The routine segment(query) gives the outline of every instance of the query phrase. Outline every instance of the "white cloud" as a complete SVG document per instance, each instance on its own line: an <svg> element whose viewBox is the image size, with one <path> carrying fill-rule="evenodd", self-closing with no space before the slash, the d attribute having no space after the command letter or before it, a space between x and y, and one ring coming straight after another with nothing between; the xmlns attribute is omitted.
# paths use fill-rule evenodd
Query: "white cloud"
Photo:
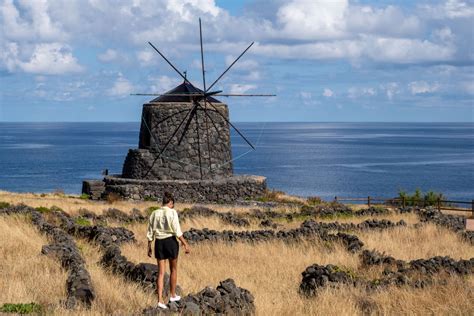
<svg viewBox="0 0 474 316"><path fill-rule="evenodd" d="M230 87L230 94L243 94L249 91L257 88L257 85L251 84L231 84Z"/></svg>
<svg viewBox="0 0 474 316"><path fill-rule="evenodd" d="M119 55L117 51L112 49L107 49L106 51L101 54L98 55L98 59L103 62L109 62L114 61L118 59Z"/></svg>
<svg viewBox="0 0 474 316"><path fill-rule="evenodd" d="M442 19L446 18L451 19L468 18L474 16L474 6L470 3L464 1L454 0L448 0L443 3L436 5L425 5L421 6L423 10L433 18Z"/></svg>
<svg viewBox="0 0 474 316"><path fill-rule="evenodd" d="M444 27L440 29L436 29L433 33L434 37L444 42L451 41L455 38L455 36L452 31L449 27Z"/></svg>
<svg viewBox="0 0 474 316"><path fill-rule="evenodd" d="M397 36L412 36L421 32L421 22L419 18L413 15L409 16L405 16L401 9L391 5L384 8L373 8L369 6L351 6L350 10L346 16L347 22L347 29L354 33L375 34Z"/></svg>
<svg viewBox="0 0 474 316"><path fill-rule="evenodd" d="M358 59L364 57L380 62L386 62L402 64L430 61L448 61L452 59L456 51L452 44L439 45L426 40L395 38L388 38L367 36L363 38L355 40L340 40L315 43L293 45L273 44L268 44L256 45L255 51L260 54L271 57L317 59Z"/></svg>
<svg viewBox="0 0 474 316"><path fill-rule="evenodd" d="M156 56L155 56L156 54L149 50L143 50L138 52L137 53L137 58L141 65L145 65L144 66L152 64L152 60L154 60Z"/></svg>
<svg viewBox="0 0 474 316"><path fill-rule="evenodd" d="M243 77L244 80L254 81L257 81L261 79L261 75L259 71L252 71Z"/></svg>
<svg viewBox="0 0 474 316"><path fill-rule="evenodd" d="M148 77L148 81L152 83L150 87L151 92L154 93L163 93L173 88L179 84L181 82L177 82L176 78L172 78L168 76L162 75L164 76L157 76L159 77L151 76Z"/></svg>
<svg viewBox="0 0 474 316"><path fill-rule="evenodd" d="M51 41L56 41L65 39L69 36L62 30L61 24L57 21L52 21L49 10L49 2L45 0L25 1L20 1L14 4L12 0L5 0L0 6L0 12L3 21L2 26L4 29L3 33L6 38L10 40L18 40ZM19 8L23 9L21 15Z"/></svg>
<svg viewBox="0 0 474 316"><path fill-rule="evenodd" d="M299 94L299 96L303 104L307 106L313 106L321 104L319 103L321 102L314 98L313 99L313 95L311 92L305 91L300 91Z"/></svg>
<svg viewBox="0 0 474 316"><path fill-rule="evenodd" d="M260 66L256 60L242 58L234 65L232 69L247 70L254 70ZM232 55L227 55L225 59L226 65L228 66L234 62L237 57ZM200 62L199 60L199 68L201 67Z"/></svg>
<svg viewBox="0 0 474 316"><path fill-rule="evenodd" d="M347 92L348 97L353 99L361 97L371 97L377 95L377 91L375 88L371 87L364 87L360 88L356 87L350 87Z"/></svg>
<svg viewBox="0 0 474 316"><path fill-rule="evenodd" d="M40 44L36 45L32 55L28 62L17 61L19 67L24 71L29 73L54 75L61 74L79 72L83 70L82 66L79 65L77 59L72 54L71 49L68 45L64 45L59 43L49 43L47 44Z"/></svg>
<svg viewBox="0 0 474 316"><path fill-rule="evenodd" d="M334 93L331 89L325 88L323 92L323 96L327 97L331 97L335 94Z"/></svg>
<svg viewBox="0 0 474 316"><path fill-rule="evenodd" d="M438 83L430 84L425 81L413 81L408 84L408 86L410 90L413 95L418 94L432 93L438 90L440 86Z"/></svg>
<svg viewBox="0 0 474 316"><path fill-rule="evenodd" d="M387 98L391 101L393 100L394 96L400 93L399 84L395 82L391 82L383 85L381 85L381 89L385 90L385 92L387 96Z"/></svg>
<svg viewBox="0 0 474 316"><path fill-rule="evenodd" d="M465 82L461 83L461 85L464 91L469 94L474 96L474 81L467 81L469 82Z"/></svg>
<svg viewBox="0 0 474 316"><path fill-rule="evenodd" d="M119 97L124 97L128 95L133 92L135 88L133 84L128 80L121 75L120 73L114 84L111 88L107 90L107 94L110 96Z"/></svg>
<svg viewBox="0 0 474 316"><path fill-rule="evenodd" d="M340 0L336 1L330 0L311 1L303 0L293 0L283 5L277 12L277 21L282 26L278 36L284 36L296 39L316 39L340 37L345 34L345 21L344 16L348 6L348 0Z"/></svg>

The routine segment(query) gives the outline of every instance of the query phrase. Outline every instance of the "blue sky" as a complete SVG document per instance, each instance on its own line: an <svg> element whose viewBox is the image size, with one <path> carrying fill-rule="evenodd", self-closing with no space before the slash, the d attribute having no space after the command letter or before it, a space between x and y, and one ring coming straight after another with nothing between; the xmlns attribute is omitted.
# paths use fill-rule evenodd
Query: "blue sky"
<svg viewBox="0 0 474 316"><path fill-rule="evenodd" d="M222 98L230 107L232 121L474 121L474 0L411 1L279 0L274 1L174 0L78 0L24 1L0 0L0 121L140 121L141 105L151 97L132 97L130 93L163 92L181 83L180 79L146 42L151 40L181 71L186 70L192 82L201 88L198 17L202 18L208 83L212 82L251 41L257 42L216 87L230 93L275 93L278 97L263 99Z"/></svg>

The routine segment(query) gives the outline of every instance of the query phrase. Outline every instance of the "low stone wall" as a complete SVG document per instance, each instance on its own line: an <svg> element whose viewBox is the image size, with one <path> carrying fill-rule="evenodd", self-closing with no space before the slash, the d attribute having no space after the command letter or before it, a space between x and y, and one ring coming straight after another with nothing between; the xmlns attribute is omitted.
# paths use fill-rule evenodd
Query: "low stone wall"
<svg viewBox="0 0 474 316"><path fill-rule="evenodd" d="M266 189L266 178L261 176L247 175L240 175L231 177L209 180L140 180L110 176L104 178L105 184L105 194L115 193L126 199L140 200L147 199L154 199L161 200L164 192L167 191L173 193L177 201L196 202L232 202L236 200L250 198L255 198L263 195Z"/></svg>
<svg viewBox="0 0 474 316"><path fill-rule="evenodd" d="M84 180L82 186L82 193L85 194L89 195L91 199L96 200L100 200L105 190L105 184L103 180Z"/></svg>
<svg viewBox="0 0 474 316"><path fill-rule="evenodd" d="M44 218L41 213L30 207L25 205L18 205L0 209L0 215L22 214L31 216L32 222L38 229L41 232L51 237L52 243L42 247L41 253L45 255L51 255L57 257L61 263L62 267L68 270L68 276L66 284L67 292L67 299L64 305L70 309L74 308L78 302L90 307L95 298L95 293L89 272L87 270L85 262L73 238L65 231L47 222Z"/></svg>

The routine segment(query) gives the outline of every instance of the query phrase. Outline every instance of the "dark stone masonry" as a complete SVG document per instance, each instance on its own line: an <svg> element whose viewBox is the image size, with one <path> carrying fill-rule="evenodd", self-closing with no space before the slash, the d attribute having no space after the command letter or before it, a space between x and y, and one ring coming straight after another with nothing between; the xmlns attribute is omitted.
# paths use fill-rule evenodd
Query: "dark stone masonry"
<svg viewBox="0 0 474 316"><path fill-rule="evenodd" d="M207 115L202 111L198 110L196 114L197 120L191 120L185 135L180 143L181 132L172 138L174 132L179 126L185 116L193 107L193 103L151 102L143 105L142 120L140 131L139 149L130 149L124 164L122 175L126 178L138 179L171 180L181 179L188 180L213 179L217 177L230 177L233 173L232 169L229 125L220 116L229 117L227 105L220 103L213 103L221 115L208 105ZM152 163L171 138L171 141L157 161ZM152 170L148 171L153 164ZM185 128L182 125L181 131Z"/></svg>
<svg viewBox="0 0 474 316"><path fill-rule="evenodd" d="M247 175L234 176L230 136L229 112L227 105L209 96L198 108L186 94L201 93L187 81L183 83L166 94L143 105L138 149L129 150L124 162L121 175L107 176L102 180L84 180L82 192L94 199L105 198L112 193L127 199L139 200L144 199L160 199L164 191L173 192L179 201L196 202L233 202L237 200L253 199L263 195L266 189L266 177ZM171 96L177 92L180 96Z"/></svg>
<svg viewBox="0 0 474 316"><path fill-rule="evenodd" d="M266 178L259 176L247 176L243 175L211 180L140 180L117 177L106 177L104 180L106 185L105 194L115 193L127 199L140 200L142 199L153 198L161 199L164 191L172 192L178 201L199 202L232 202L239 199L252 198L263 195L266 189Z"/></svg>

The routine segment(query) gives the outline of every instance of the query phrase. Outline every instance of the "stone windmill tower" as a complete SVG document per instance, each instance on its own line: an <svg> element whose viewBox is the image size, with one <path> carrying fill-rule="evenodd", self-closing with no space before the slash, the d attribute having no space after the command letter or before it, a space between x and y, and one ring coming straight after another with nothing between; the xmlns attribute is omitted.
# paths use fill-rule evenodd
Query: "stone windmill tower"
<svg viewBox="0 0 474 316"><path fill-rule="evenodd" d="M139 142L139 149L130 149L123 165L122 177L136 179L177 180L198 180L231 177L233 174L229 124L228 122L229 114L227 105L212 97L208 97L204 100L195 100L195 95L202 96L203 91L193 86L189 81L185 80L182 84L143 105ZM200 105L195 107L196 103Z"/></svg>
<svg viewBox="0 0 474 316"><path fill-rule="evenodd" d="M252 144L229 120L229 113L227 105L214 98L218 96L233 97L251 97L274 96L267 94L226 94L221 91L210 91L218 82L251 47L253 42L244 50L212 84L206 86L201 22L199 18L203 90L196 88L152 43L148 42L151 46L183 80L183 83L168 92L160 94L136 94L158 96L143 106L138 149L129 149L121 175L106 176L101 184L97 181L83 181L83 192L94 196L114 193L129 199L160 198L164 191L172 191L179 200L194 201L212 201L219 202L261 196L266 189L266 177L250 175L234 175L233 171L230 132L232 128L252 149L256 149ZM94 193L95 188L105 187L102 193Z"/></svg>

